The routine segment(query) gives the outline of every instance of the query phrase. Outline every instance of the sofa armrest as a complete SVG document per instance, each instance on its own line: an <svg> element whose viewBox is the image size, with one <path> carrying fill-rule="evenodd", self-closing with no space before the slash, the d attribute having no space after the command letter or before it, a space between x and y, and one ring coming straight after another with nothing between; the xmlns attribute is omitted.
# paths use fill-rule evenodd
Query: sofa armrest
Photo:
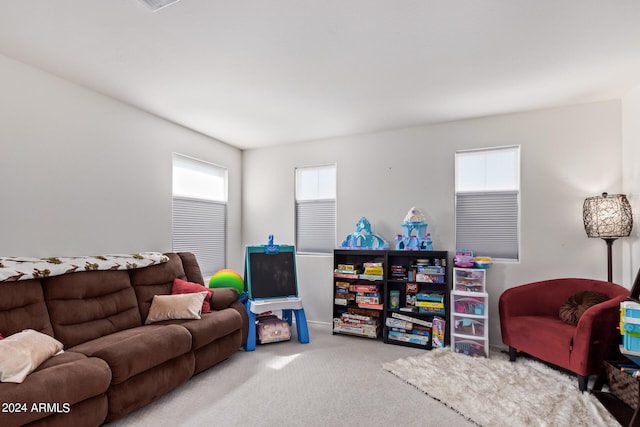
<svg viewBox="0 0 640 427"><path fill-rule="evenodd" d="M236 301L237 301L240 295L238 291L234 288L213 288L213 295L211 301L211 306L213 310L222 310L228 308Z"/></svg>

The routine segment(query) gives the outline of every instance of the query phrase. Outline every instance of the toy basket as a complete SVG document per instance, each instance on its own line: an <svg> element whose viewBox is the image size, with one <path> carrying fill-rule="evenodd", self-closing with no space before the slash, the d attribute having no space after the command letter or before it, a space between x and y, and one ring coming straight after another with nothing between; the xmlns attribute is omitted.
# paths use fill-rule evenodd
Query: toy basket
<svg viewBox="0 0 640 427"><path fill-rule="evenodd" d="M611 363L606 360L604 363L608 386L611 393L613 394L626 404L635 410L638 408L638 401L640 394L640 383L639 379L633 377L627 373L621 372L620 368Z"/></svg>

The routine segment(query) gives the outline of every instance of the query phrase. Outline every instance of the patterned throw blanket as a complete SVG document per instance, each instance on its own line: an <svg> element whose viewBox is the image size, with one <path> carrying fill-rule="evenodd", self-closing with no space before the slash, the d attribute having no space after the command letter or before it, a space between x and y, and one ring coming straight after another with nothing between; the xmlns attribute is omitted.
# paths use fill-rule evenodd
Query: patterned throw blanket
<svg viewBox="0 0 640 427"><path fill-rule="evenodd" d="M0 282L8 282L53 276L82 271L105 270L125 270L139 268L161 263L168 262L169 258L164 254L156 252L144 252L135 254L115 254L96 256L62 257L41 258L19 257L0 257Z"/></svg>

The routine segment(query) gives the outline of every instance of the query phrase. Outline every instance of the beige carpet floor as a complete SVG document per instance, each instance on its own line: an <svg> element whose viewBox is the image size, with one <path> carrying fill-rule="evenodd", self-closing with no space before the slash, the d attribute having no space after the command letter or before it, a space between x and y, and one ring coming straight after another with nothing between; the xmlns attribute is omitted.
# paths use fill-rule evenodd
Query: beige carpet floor
<svg viewBox="0 0 640 427"><path fill-rule="evenodd" d="M424 354L422 350L387 344L371 339L332 334L329 325L309 323L310 344L299 344L294 337L293 341L260 345L252 352L239 351L229 359L200 374L160 399L120 420L110 423L108 427L141 426L157 427L168 426L272 426L276 427L299 426L311 427L318 426L439 426L462 427L475 425L463 417L382 368L382 364L406 357Z"/></svg>

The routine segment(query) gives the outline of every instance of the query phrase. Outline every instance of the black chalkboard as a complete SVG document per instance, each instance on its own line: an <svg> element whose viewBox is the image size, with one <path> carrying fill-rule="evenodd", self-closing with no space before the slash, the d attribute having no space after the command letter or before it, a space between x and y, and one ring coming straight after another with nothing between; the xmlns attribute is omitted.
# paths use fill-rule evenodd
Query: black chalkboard
<svg viewBox="0 0 640 427"><path fill-rule="evenodd" d="M245 264L245 277L249 297L253 299L266 298L283 298L291 296L297 296L297 285L294 250L292 246L281 248L280 252L276 253L265 253L264 247L257 246L247 248Z"/></svg>

